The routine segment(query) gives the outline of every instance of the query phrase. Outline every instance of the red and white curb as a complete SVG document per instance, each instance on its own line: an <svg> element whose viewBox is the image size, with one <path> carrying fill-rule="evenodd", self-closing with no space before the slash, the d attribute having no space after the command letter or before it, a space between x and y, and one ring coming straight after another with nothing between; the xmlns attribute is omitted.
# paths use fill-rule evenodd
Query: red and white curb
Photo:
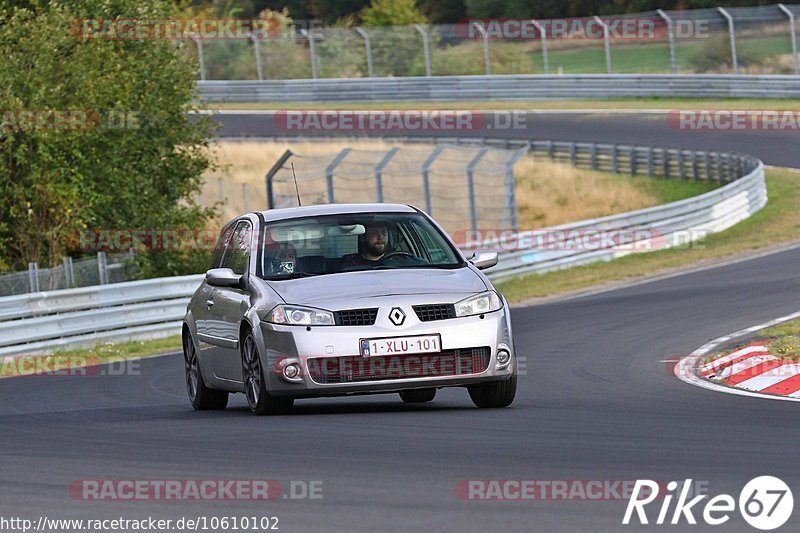
<svg viewBox="0 0 800 533"><path fill-rule="evenodd" d="M713 340L699 348L690 355L680 360L675 367L675 375L683 381L696 386L725 393L776 400L793 401L800 401L800 365L782 360L770 353L768 345L763 343L754 343L732 352L705 364L701 364L702 358L719 346L732 340L754 334L762 329L795 319L800 318L800 311Z"/></svg>

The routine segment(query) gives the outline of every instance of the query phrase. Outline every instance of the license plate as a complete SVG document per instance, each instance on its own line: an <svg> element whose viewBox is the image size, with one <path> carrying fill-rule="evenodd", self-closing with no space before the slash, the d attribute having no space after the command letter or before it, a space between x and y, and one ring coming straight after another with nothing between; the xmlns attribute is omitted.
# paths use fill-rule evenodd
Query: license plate
<svg viewBox="0 0 800 533"><path fill-rule="evenodd" d="M439 334L429 335L398 337L389 338L363 339L360 340L360 352L363 357L380 356L403 354L412 354L437 353L441 351L441 339Z"/></svg>

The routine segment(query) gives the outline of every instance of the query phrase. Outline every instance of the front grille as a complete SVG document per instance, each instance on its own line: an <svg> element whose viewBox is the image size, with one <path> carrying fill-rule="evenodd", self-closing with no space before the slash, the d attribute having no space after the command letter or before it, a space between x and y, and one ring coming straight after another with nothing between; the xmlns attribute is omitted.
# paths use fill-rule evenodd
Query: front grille
<svg viewBox="0 0 800 533"><path fill-rule="evenodd" d="M456 318L455 307L453 304L434 304L432 305L421 305L413 306L413 308L420 321L424 322Z"/></svg>
<svg viewBox="0 0 800 533"><path fill-rule="evenodd" d="M477 347L447 350L434 354L408 354L388 356L363 357L357 356L310 358L307 362L308 373L314 382L321 384L350 383L430 377L457 376L482 373L487 369L490 361L491 351L489 347Z"/></svg>
<svg viewBox="0 0 800 533"><path fill-rule="evenodd" d="M339 326L361 326L374 325L377 317L378 308L371 308L369 309L357 309L337 311L334 312L334 316L335 324Z"/></svg>

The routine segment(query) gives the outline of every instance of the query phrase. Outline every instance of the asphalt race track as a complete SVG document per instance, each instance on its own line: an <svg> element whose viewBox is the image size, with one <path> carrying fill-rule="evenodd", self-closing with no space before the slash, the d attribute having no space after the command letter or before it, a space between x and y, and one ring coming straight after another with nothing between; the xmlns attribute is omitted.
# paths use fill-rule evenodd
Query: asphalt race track
<svg viewBox="0 0 800 533"><path fill-rule="evenodd" d="M396 395L298 401L294 416L260 418L249 415L242 397L235 397L226 412L193 412L185 396L182 360L178 354L142 361L138 375L97 377L45 376L0 380L0 484L9 488L0 499L0 516L63 518L221 516L278 516L280 531L684 531L754 531L735 511L725 526L620 526L627 501L464 501L455 495L458 480L490 479L581 480L700 480L712 495L727 493L736 497L748 479L769 474L783 478L800 498L800 462L796 457L800 435L794 403L738 397L692 387L675 378L665 360L688 353L711 339L800 309L800 248L746 261L602 293L513 310L518 355L525 356L526 374L520 377L517 401L502 411L475 409L464 390L441 390L433 403L418 407L403 405ZM69 496L70 483L86 479L255 479L279 480L285 488L291 480L322 481L322 500L189 502L157 501L82 501ZM796 138L781 133L780 143L765 133L762 142L739 140L730 144L709 133L706 145L687 136L658 138L658 128L631 131L631 126L651 119L625 116L618 118L585 117L585 122L620 121L615 128L577 127L570 138L689 146L734 148L757 155L769 163L800 167ZM225 120L224 134L242 133L248 121ZM798 512L782 530L797 530ZM661 503L648 507L648 517L654 521ZM550 128L547 136L555 138L561 133Z"/></svg>

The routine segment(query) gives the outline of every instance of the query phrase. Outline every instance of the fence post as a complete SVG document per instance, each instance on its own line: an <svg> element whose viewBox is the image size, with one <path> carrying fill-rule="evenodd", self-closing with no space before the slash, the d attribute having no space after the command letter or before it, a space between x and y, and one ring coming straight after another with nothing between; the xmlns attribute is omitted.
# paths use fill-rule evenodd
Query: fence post
<svg viewBox="0 0 800 533"><path fill-rule="evenodd" d="M790 32L794 65L794 74L800 74L800 60L798 57L796 30L794 13L783 4L778 4L779 9L790 18Z"/></svg>
<svg viewBox="0 0 800 533"><path fill-rule="evenodd" d="M98 270L99 276L99 284L102 285L108 284L107 269L107 260L106 253L102 251L97 253Z"/></svg>
<svg viewBox="0 0 800 533"><path fill-rule="evenodd" d="M677 74L677 65L675 51L675 39L673 23L672 19L661 9L657 9L656 13L667 23L668 37L669 57L670 61L670 69L672 74Z"/></svg>
<svg viewBox="0 0 800 533"><path fill-rule="evenodd" d="M475 198L474 175L474 169L490 148L484 146L468 164L466 169L467 173L467 177L468 193L470 205L470 212L471 228L473 231L477 231L477 208Z"/></svg>
<svg viewBox="0 0 800 533"><path fill-rule="evenodd" d="M263 80L263 70L261 54L260 49L260 41L255 33L251 33L250 37L254 44L254 49L256 60L257 72L258 80L261 81Z"/></svg>
<svg viewBox="0 0 800 533"><path fill-rule="evenodd" d="M393 147L386 152L386 153L378 163L375 168L375 174L377 197L377 202L383 204L384 200L382 178L382 172L385 167L399 150L399 147Z"/></svg>
<svg viewBox="0 0 800 533"><path fill-rule="evenodd" d="M543 65L544 74L547 75L549 74L549 61L547 43L546 29L537 21L534 18L530 21L539 32L541 36L542 47Z"/></svg>
<svg viewBox="0 0 800 533"><path fill-rule="evenodd" d="M198 51L198 57L200 69L200 77L201 81L206 81L206 75L204 57L204 53L202 41L195 34L190 37L195 41Z"/></svg>
<svg viewBox="0 0 800 533"><path fill-rule="evenodd" d="M309 47L311 67L312 77L313 79L317 79L317 63L315 43L315 39L311 33L304 29L300 29L301 35L307 39L309 43Z"/></svg>
<svg viewBox="0 0 800 533"><path fill-rule="evenodd" d="M38 262L29 262L28 265L29 280L29 284L30 292L39 292L40 288L39 289Z"/></svg>
<svg viewBox="0 0 800 533"><path fill-rule="evenodd" d="M482 25L477 22L472 22L473 27L474 27L478 30L482 37L484 51L485 75L491 75L490 51L489 46L488 32L484 28Z"/></svg>
<svg viewBox="0 0 800 533"><path fill-rule="evenodd" d="M73 262L71 257L68 256L63 258L63 264L65 276L65 282L66 288L72 288L74 285L74 277Z"/></svg>
<svg viewBox="0 0 800 533"><path fill-rule="evenodd" d="M554 159L554 146L553 141L549 140L547 142L546 148L547 154L550 159Z"/></svg>
<svg viewBox="0 0 800 533"><path fill-rule="evenodd" d="M328 166L325 171L327 186L328 203L335 203L333 176L335 169L353 148L347 147L340 151L334 159Z"/></svg>
<svg viewBox="0 0 800 533"><path fill-rule="evenodd" d="M222 177L218 177L219 202L223 203L225 202L224 189L224 182Z"/></svg>
<svg viewBox="0 0 800 533"><path fill-rule="evenodd" d="M267 208L272 210L275 206L274 204L273 183L273 179L279 170L284 166L286 162L293 154L290 150L287 149L278 160L265 175L265 179L267 199Z"/></svg>
<svg viewBox="0 0 800 533"><path fill-rule="evenodd" d="M364 40L367 65L368 77L373 77L373 66L371 44L370 37L368 33L363 29L359 27L356 27L355 30Z"/></svg>
<svg viewBox="0 0 800 533"><path fill-rule="evenodd" d="M444 147L440 145L436 147L423 164L421 169L423 180L423 187L425 199L426 211L430 216L432 213L432 203L430 186L429 171L430 168L433 163L443 151Z"/></svg>
<svg viewBox="0 0 800 533"><path fill-rule="evenodd" d="M248 211L247 198L247 183L242 183L242 188L243 208L243 212L247 212Z"/></svg>
<svg viewBox="0 0 800 533"><path fill-rule="evenodd" d="M612 144L611 157L611 173L619 173L618 166L618 145L616 144Z"/></svg>
<svg viewBox="0 0 800 533"><path fill-rule="evenodd" d="M518 208L516 200L516 187L513 169L518 160L531 151L531 145L529 141L525 146L518 149L515 152L506 164L506 202L508 210L511 216L511 230L519 230ZM505 229L506 218L504 209L503 223L501 229Z"/></svg>
<svg viewBox="0 0 800 533"><path fill-rule="evenodd" d="M718 10L727 21L729 30L731 52L732 54L732 68L733 74L738 74L738 64L736 47L735 38L735 34L734 21L732 17L724 8L718 6Z"/></svg>
<svg viewBox="0 0 800 533"><path fill-rule="evenodd" d="M608 25L601 19L597 16L593 16L594 20L601 25L603 29L605 54L607 74L612 74L611 54L610 49L610 38Z"/></svg>
<svg viewBox="0 0 800 533"><path fill-rule="evenodd" d="M427 78L431 76L431 63L429 43L429 37L427 31L419 24L415 24L414 26L417 31L422 35L426 74Z"/></svg>

